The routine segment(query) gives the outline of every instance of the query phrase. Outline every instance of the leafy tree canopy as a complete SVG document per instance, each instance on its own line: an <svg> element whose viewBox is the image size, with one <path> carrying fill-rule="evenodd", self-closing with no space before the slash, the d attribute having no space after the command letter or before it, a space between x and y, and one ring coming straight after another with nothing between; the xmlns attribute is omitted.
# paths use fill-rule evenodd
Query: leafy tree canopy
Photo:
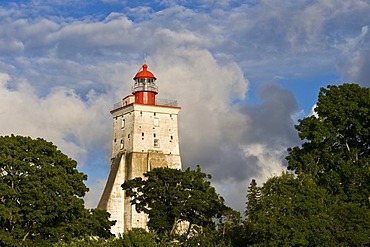
<svg viewBox="0 0 370 247"><path fill-rule="evenodd" d="M136 206L136 211L148 213L149 219L148 225L149 229L157 231L159 233L169 232L174 233L179 222L189 222L188 233L192 225L203 226L214 226L213 217L220 217L222 212L225 208L223 198L218 195L208 180L211 176L201 172L200 166L195 170L190 170L189 168L185 171L167 168L157 168L144 174L145 179L137 178L126 182L121 186L126 192L126 196L131 197L131 203Z"/></svg>
<svg viewBox="0 0 370 247"><path fill-rule="evenodd" d="M62 153L51 143L39 138L33 139L26 137L12 135L0 137L0 245L12 246L24 242L38 242L45 241L54 242L69 239L86 234L91 234L105 237L110 236L110 227L112 223L108 220L109 214L98 210L85 210L82 198L88 190L83 181L87 179L86 175L77 171L77 163Z"/></svg>
<svg viewBox="0 0 370 247"><path fill-rule="evenodd" d="M325 190L317 186L313 179L308 175L301 176L300 178L295 178L293 174L284 173L280 176L272 177L260 188L260 195L253 200L254 207L247 207L247 221L253 224L253 234L250 234L249 244L254 244L254 246L322 246L332 241L330 229L332 225L331 218L326 212L327 203ZM253 183L250 188L254 188Z"/></svg>
<svg viewBox="0 0 370 247"><path fill-rule="evenodd" d="M296 127L299 133L300 138L305 141L301 147L296 147L289 149L288 164L288 169L295 171L298 174L303 173L307 173L312 175L320 186L324 187L332 194L340 196L342 201L359 203L362 205L368 205L370 192L370 89L361 87L355 84L344 84L339 86L329 86L320 90L317 106L315 109L317 116L311 116L299 121L299 123Z"/></svg>
<svg viewBox="0 0 370 247"><path fill-rule="evenodd" d="M317 105L315 109L316 115L300 120L296 128L303 142L301 146L288 149L288 169L296 174L284 173L280 176L268 179L262 187L258 187L254 181L250 184L246 212L246 235L248 239L246 244L254 246L366 246L370 244L370 147L370 89L361 87L355 84L344 84L339 86L330 86L321 89Z"/></svg>

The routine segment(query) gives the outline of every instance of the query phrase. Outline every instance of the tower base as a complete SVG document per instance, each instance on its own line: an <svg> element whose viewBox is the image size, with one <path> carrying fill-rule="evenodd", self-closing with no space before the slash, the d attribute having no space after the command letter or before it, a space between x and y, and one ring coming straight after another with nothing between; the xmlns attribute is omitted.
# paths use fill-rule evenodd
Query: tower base
<svg viewBox="0 0 370 247"><path fill-rule="evenodd" d="M165 167L175 169L181 169L181 162L180 155L168 154L158 151L153 151L149 150L148 152L133 152L127 153L124 151L119 152L116 157L111 159L111 170L103 193L98 205L99 209L105 210L111 214L110 220L115 220L116 224L111 228L111 232L117 236L133 228L142 228L147 229L147 224L148 218L146 214L142 213L137 213L134 206L130 205L130 198L126 198L121 186L124 182L139 177L145 178L143 174L155 168Z"/></svg>

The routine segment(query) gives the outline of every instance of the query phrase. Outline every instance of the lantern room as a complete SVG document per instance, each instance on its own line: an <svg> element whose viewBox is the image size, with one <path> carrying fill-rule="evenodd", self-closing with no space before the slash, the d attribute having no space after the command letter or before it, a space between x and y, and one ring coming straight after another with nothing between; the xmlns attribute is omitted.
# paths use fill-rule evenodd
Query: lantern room
<svg viewBox="0 0 370 247"><path fill-rule="evenodd" d="M132 93L134 94L135 98L135 103L142 104L151 105L155 105L155 96L158 92L158 86L155 84L156 78L147 68L149 67L145 64L143 64L141 68L139 70L134 78L135 83L132 89Z"/></svg>

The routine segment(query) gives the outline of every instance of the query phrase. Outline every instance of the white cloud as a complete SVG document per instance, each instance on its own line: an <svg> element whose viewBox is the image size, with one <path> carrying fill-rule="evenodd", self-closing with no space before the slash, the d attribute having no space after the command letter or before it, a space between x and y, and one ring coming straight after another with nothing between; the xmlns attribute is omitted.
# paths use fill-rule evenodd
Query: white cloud
<svg viewBox="0 0 370 247"><path fill-rule="evenodd" d="M307 92L299 92L298 85L309 78L338 73L351 80L368 83L370 60L368 27L370 2L363 0L336 1L332 0L284 2L278 4L271 0L239 2L233 1L211 2L207 0L191 2L199 8L193 8L185 1L154 1L161 10L157 11L149 4L138 7L133 2L125 1L123 13L115 11L105 16L87 15L77 16L78 10L69 15L60 15L66 6L56 2L34 1L30 4L11 4L0 9L0 105L5 106L0 109L0 134L12 133L42 137L54 142L66 153L79 161L81 167L92 174L91 170L107 173L101 179L90 175L91 193L86 200L90 207L98 200L97 195L103 186L101 180L108 176L111 135L111 120L109 112L113 103L130 93L132 78L147 56L148 67L157 76L160 93L157 97L177 99L182 109L180 113L180 127L181 149L185 167L199 164L214 177L213 182L230 202L240 210L244 204L246 189L252 177L263 180L270 175L280 173L286 148L299 142L292 118L299 110L294 95L280 86L268 86L260 90L261 86L274 82L297 80L292 87L298 97L305 98ZM261 92L258 96L259 103L250 104L251 100L245 97L250 88ZM73 0L69 4L91 4ZM114 0L104 2L115 4Z"/></svg>
<svg viewBox="0 0 370 247"><path fill-rule="evenodd" d="M316 106L317 108L317 104L314 104L312 107L310 112L308 116L316 116L314 117L318 118L318 115L316 111L315 110Z"/></svg>
<svg viewBox="0 0 370 247"><path fill-rule="evenodd" d="M94 105L89 106L73 91L62 87L53 89L52 92L45 97L39 98L34 89L27 81L20 82L16 88L12 89L7 88L12 79L6 74L1 74L0 103L2 106L0 113L0 135L8 135L12 134L30 136L34 138L41 137L56 144L60 149L74 159L78 160L80 167L84 165L88 155L89 147L92 143L98 142L105 137L101 134L110 129L109 126L105 126L101 124L102 120L106 115L98 115L100 108L107 108L107 102L101 99L97 99ZM91 135L92 129L97 134ZM102 145L102 149L107 148L106 145Z"/></svg>
<svg viewBox="0 0 370 247"><path fill-rule="evenodd" d="M282 161L282 156L286 150L285 145L279 148L271 147L267 144L263 143L259 144L260 143L254 143L249 145L247 144L243 146L244 151L246 156L256 157L256 161L254 165L258 166L258 173L253 176L257 181L266 181L270 177L280 175L284 168Z"/></svg>

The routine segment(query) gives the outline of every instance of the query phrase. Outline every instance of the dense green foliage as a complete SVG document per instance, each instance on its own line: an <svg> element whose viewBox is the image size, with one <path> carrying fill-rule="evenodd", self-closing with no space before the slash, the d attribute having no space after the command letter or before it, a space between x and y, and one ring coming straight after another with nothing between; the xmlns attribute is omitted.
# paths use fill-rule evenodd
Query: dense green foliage
<svg viewBox="0 0 370 247"><path fill-rule="evenodd" d="M112 223L108 221L109 214L99 210L85 210L82 198L88 190L83 181L87 179L86 175L77 171L75 161L69 158L60 151L51 143L39 138L34 140L29 137L13 136L0 137L0 245L11 246L22 245L27 246L33 243L65 241L85 234L106 237L110 236L110 227Z"/></svg>
<svg viewBox="0 0 370 247"><path fill-rule="evenodd" d="M148 214L149 220L148 225L149 229L154 230L159 233L169 232L174 233L179 223L188 223L188 233L192 226L205 227L209 227L214 226L214 217L220 217L225 208L223 198L218 195L208 180L211 176L202 172L199 167L195 170L188 169L184 171L166 168L157 168L144 174L145 179L137 178L126 182L121 186L126 192L126 196L131 197L131 203L136 206L137 212L144 212Z"/></svg>
<svg viewBox="0 0 370 247"><path fill-rule="evenodd" d="M248 216L248 221L253 224L253 238L249 240L256 246L322 246L328 243L332 242L330 229L332 226L331 218L326 212L328 204L326 191L318 186L310 176L302 176L296 179L293 174L284 173L280 176L272 177L260 188L261 193L257 201L258 207L253 210L247 208Z"/></svg>
<svg viewBox="0 0 370 247"><path fill-rule="evenodd" d="M144 229L137 228L132 230L125 233L121 236L117 237L106 238L92 237L88 236L83 238L78 239L74 239L69 243L62 242L52 245L55 247L155 247L159 246L156 241L158 237L153 233L146 232Z"/></svg>
<svg viewBox="0 0 370 247"><path fill-rule="evenodd" d="M289 149L288 164L288 169L293 170L298 174L303 173L311 174L319 185L324 187L331 194L339 196L342 201L349 202L355 202L361 205L368 205L368 198L370 195L370 171L369 167L370 157L370 89L361 87L355 84L346 84L339 86L330 86L326 89L321 89L316 109L317 117L313 116L302 119L296 127L299 133L300 138L306 142L300 147L296 147Z"/></svg>
<svg viewBox="0 0 370 247"><path fill-rule="evenodd" d="M208 247L230 247L233 245L228 245L221 241L219 237L218 232L214 230L205 230L207 231L199 234L199 235L189 238L184 237L184 238L177 239L164 235L159 236L153 232L146 232L145 230L136 228L129 231L125 233L121 236L114 238L113 237L108 239L93 237L87 237L79 239L75 239L69 243L57 243L52 246L57 247L124 247L191 247L197 246Z"/></svg>
<svg viewBox="0 0 370 247"><path fill-rule="evenodd" d="M316 109L317 116L311 116L299 121L296 127L303 142L302 146L288 149L288 169L296 174L285 172L280 176L270 178L262 187L258 187L254 181L250 184L246 213L247 218L244 227L244 235L247 236L244 245L259 246L359 246L370 245L370 141L370 89L361 87L355 84L344 84L340 86L329 86L321 89Z"/></svg>

